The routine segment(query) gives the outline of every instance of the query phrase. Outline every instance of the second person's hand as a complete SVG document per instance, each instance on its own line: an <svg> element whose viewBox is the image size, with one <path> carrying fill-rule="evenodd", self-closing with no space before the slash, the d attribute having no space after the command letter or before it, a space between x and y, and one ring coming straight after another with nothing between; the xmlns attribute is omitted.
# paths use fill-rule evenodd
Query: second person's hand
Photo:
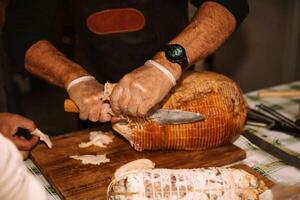
<svg viewBox="0 0 300 200"><path fill-rule="evenodd" d="M29 139L25 139L25 138L21 136L21 137L16 134L17 133L19 128L22 128L28 130L28 132L33 132L36 128L36 127L35 123L31 120L16 114L8 113L0 113L0 133L1 133L15 144L25 160L28 156L30 150L38 143L39 139L40 138L34 135Z"/></svg>

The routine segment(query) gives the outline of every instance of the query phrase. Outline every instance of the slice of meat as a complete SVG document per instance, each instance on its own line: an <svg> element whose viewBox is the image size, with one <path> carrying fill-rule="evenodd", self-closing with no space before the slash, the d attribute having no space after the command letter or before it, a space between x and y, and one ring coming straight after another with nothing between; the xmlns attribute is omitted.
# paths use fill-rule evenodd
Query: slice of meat
<svg viewBox="0 0 300 200"><path fill-rule="evenodd" d="M106 148L108 144L110 144L113 140L114 136L108 134L108 133L109 132L105 133L101 131L93 131L89 133L90 135L89 140L91 140L87 142L83 142L78 145L81 148L85 148L93 145L96 146L103 148Z"/></svg>
<svg viewBox="0 0 300 200"><path fill-rule="evenodd" d="M82 161L82 164L87 164L100 165L101 163L105 163L110 162L110 159L106 157L106 154L101 154L103 155L76 155L70 156L70 158L74 158L73 159Z"/></svg>

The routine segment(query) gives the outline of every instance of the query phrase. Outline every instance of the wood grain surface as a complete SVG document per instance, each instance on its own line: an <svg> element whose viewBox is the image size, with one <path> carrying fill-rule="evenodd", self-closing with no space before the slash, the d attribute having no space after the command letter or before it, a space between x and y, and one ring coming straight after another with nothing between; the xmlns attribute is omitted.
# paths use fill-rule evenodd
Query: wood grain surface
<svg viewBox="0 0 300 200"><path fill-rule="evenodd" d="M244 164L236 164L238 165L234 165L230 167L233 168L241 169L253 175L264 182L267 188L272 188L270 187L274 186L274 183L266 177L262 175L261 174L254 170L250 167Z"/></svg>
<svg viewBox="0 0 300 200"><path fill-rule="evenodd" d="M102 148L93 146L86 148L78 148L79 143L88 141L90 129L51 138L54 145L52 149L48 149L44 144L40 144L31 152L31 157L34 162L39 168L43 174L61 197L68 200L99 200L106 199L106 190L116 169L126 163L133 160L141 158L147 158L155 162L157 168L194 168L205 167L222 166L244 159L246 155L244 151L234 145L230 144L213 149L204 151L169 151L165 150L159 151L150 151L138 152L133 149L125 139L121 137L116 133L110 133L115 135L112 143L106 148ZM69 158L72 155L83 155L86 154L106 154L111 162L99 165L83 165L80 161Z"/></svg>

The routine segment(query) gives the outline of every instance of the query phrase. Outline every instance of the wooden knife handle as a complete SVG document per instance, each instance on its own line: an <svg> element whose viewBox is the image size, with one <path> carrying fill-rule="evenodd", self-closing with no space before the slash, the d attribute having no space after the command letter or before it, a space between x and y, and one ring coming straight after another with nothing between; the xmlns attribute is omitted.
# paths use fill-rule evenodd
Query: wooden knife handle
<svg viewBox="0 0 300 200"><path fill-rule="evenodd" d="M79 111L79 109L75 103L70 99L65 99L64 104L64 108L65 112L69 112L78 113Z"/></svg>
<svg viewBox="0 0 300 200"><path fill-rule="evenodd" d="M261 90L263 91L259 91L258 94L259 97L300 97L300 91L296 90L292 90L280 91L275 91L265 90Z"/></svg>

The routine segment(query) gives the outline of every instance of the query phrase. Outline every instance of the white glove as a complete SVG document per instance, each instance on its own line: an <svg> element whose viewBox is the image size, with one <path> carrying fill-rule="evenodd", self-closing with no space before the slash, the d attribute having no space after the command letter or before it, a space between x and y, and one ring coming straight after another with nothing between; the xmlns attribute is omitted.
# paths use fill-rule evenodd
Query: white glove
<svg viewBox="0 0 300 200"><path fill-rule="evenodd" d="M165 72L155 66L151 65L144 65L124 76L115 87L112 92L110 100L113 111L116 114L125 114L133 116L137 116L141 117L146 115L149 110L163 99L169 92L176 82L176 80L170 72L166 68L165 70L169 73L169 77Z"/></svg>
<svg viewBox="0 0 300 200"><path fill-rule="evenodd" d="M98 121L102 122L106 122L111 120L111 114L110 116L111 111L110 104L104 101L104 96L103 94L104 86L97 81L91 76L87 76L86 78L82 77L74 80L68 85L67 90L70 97L75 103L79 107L80 119L84 120L88 119L94 122Z"/></svg>

